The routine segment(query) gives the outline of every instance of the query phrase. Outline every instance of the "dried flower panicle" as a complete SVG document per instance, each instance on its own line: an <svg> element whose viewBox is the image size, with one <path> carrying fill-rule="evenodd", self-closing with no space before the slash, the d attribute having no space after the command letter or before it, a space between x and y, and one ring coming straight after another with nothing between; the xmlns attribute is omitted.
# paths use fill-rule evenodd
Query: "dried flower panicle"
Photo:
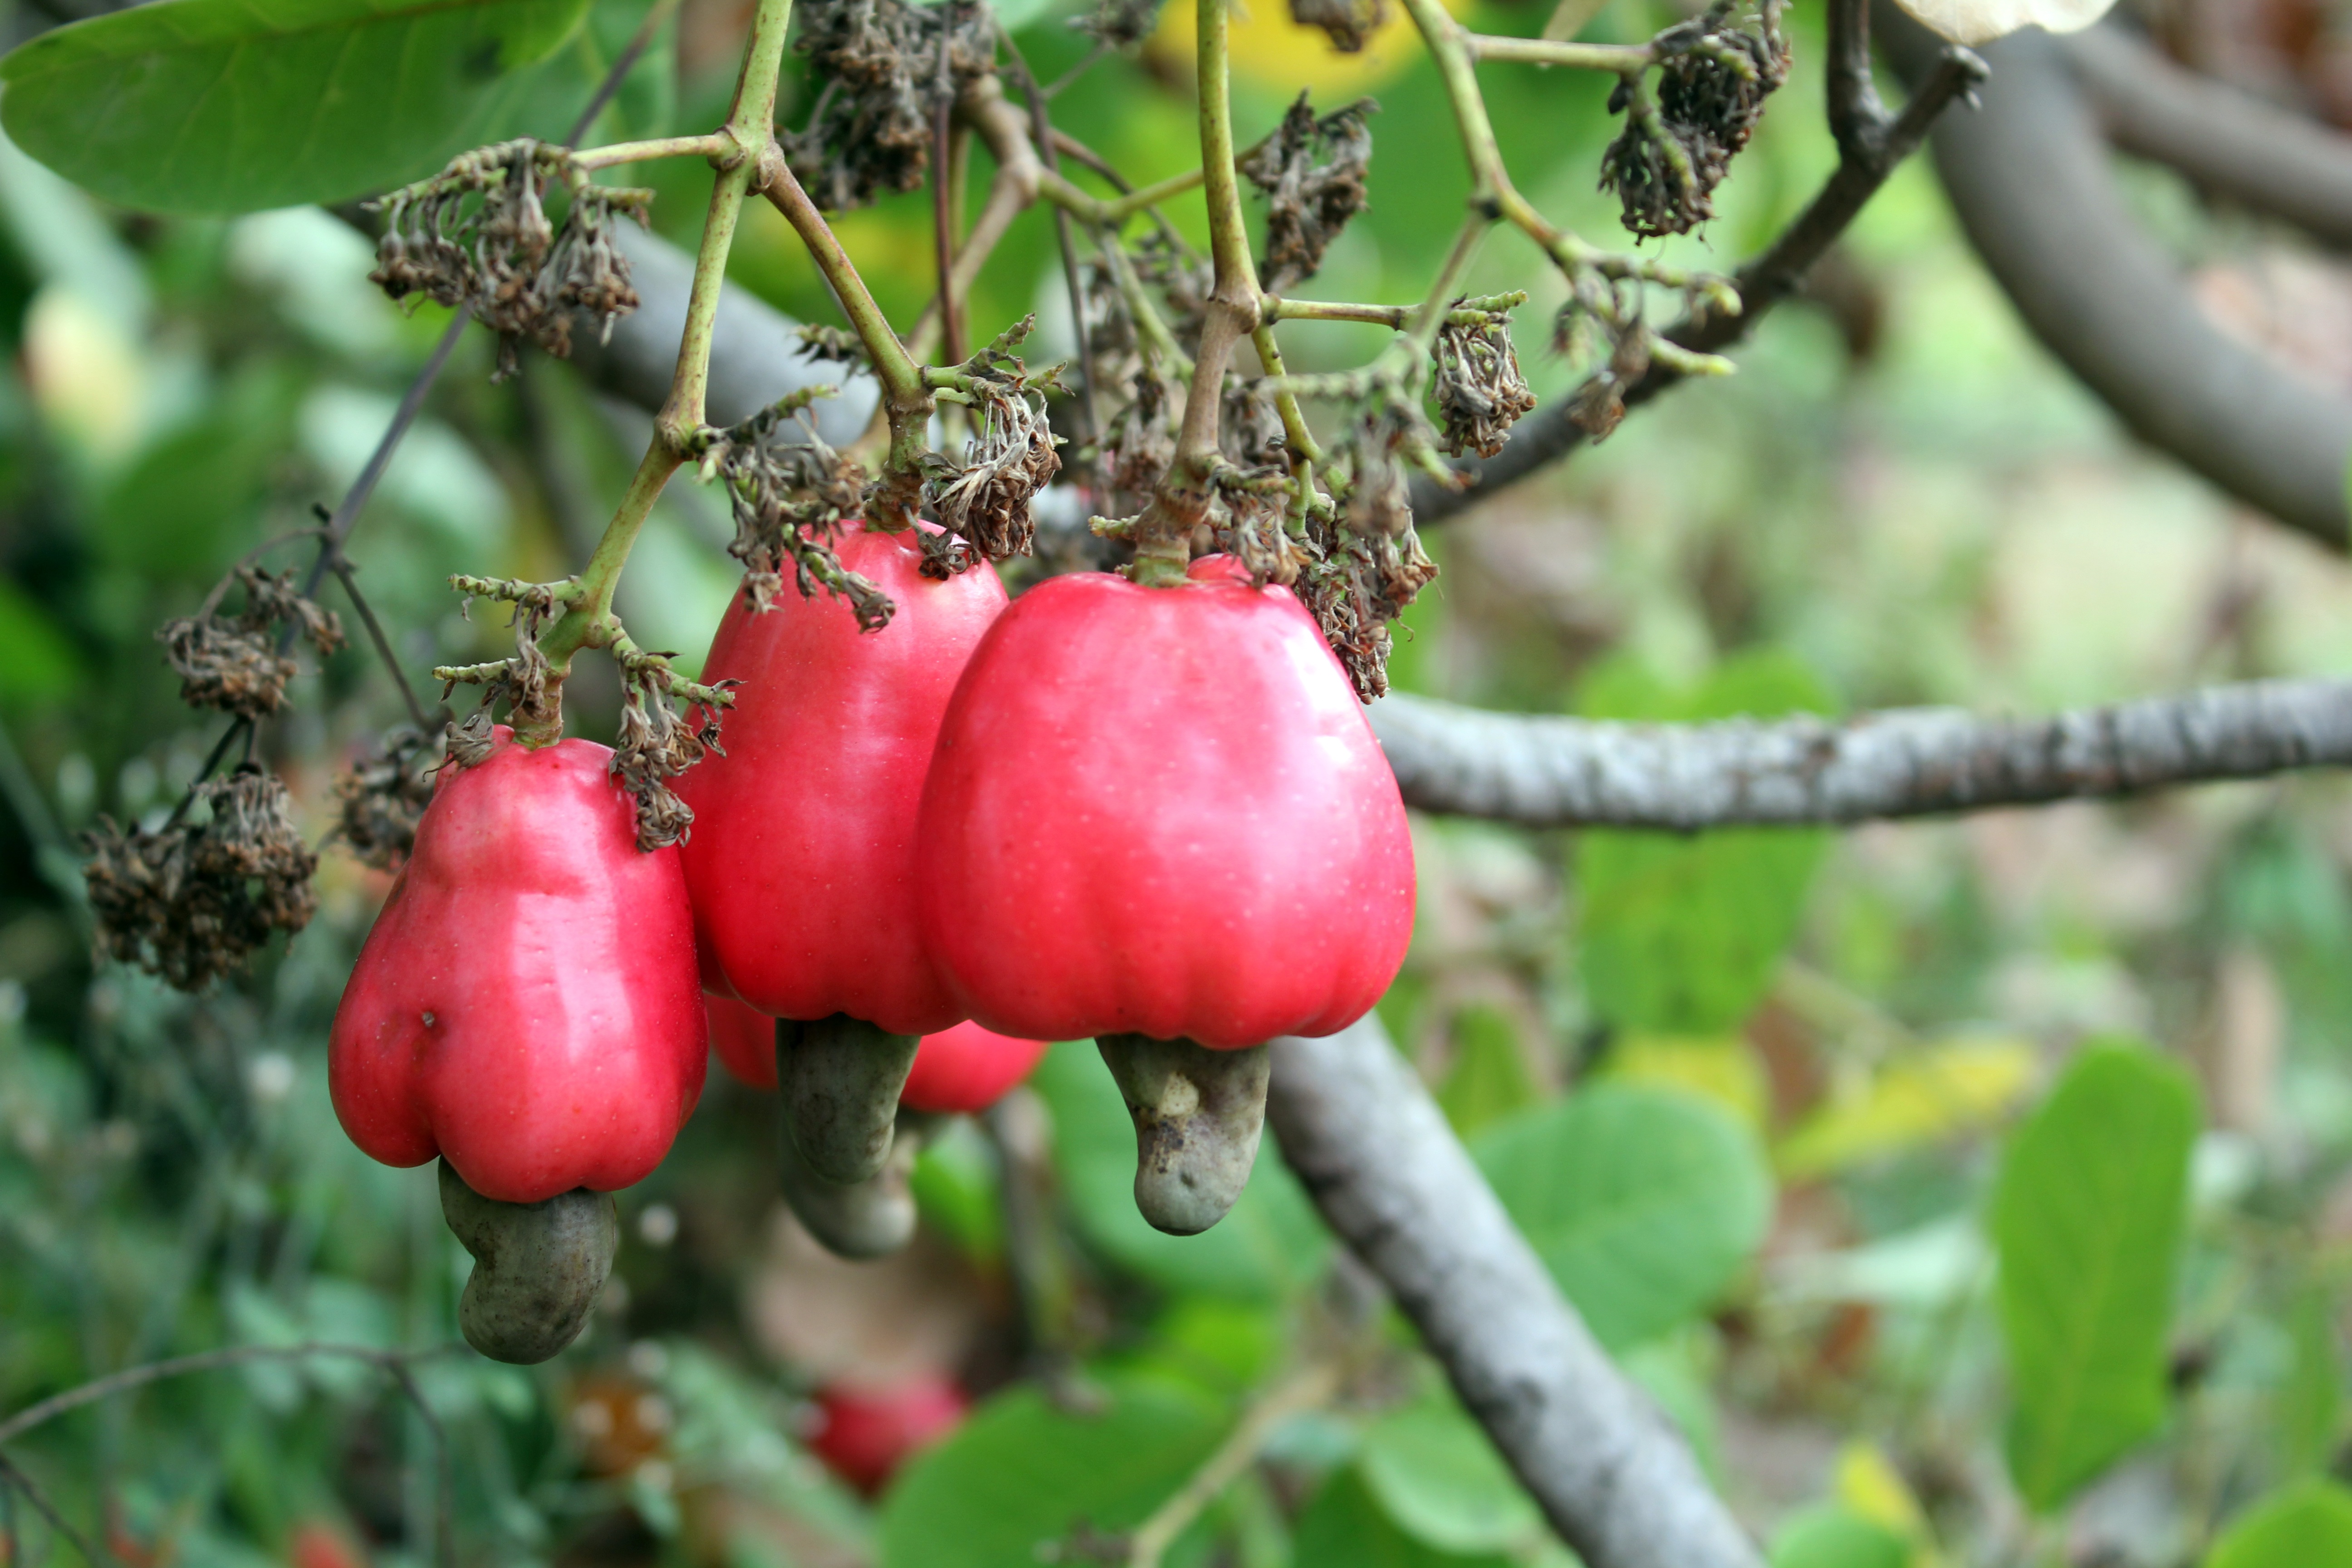
<svg viewBox="0 0 2352 1568"><path fill-rule="evenodd" d="M1031 552L1034 530L1031 501L1062 468L1045 408L1045 390L1059 390L1058 366L1034 375L1013 352L1034 329L1034 316L1021 320L957 369L958 386L970 401L973 430L960 464L930 453L923 458L929 499L938 522L984 558L994 561Z"/></svg>
<svg viewBox="0 0 2352 1568"><path fill-rule="evenodd" d="M863 342L854 331L824 324L802 325L796 331L802 344L802 357L812 363L838 364L853 370L871 370L870 357Z"/></svg>
<svg viewBox="0 0 2352 1568"><path fill-rule="evenodd" d="M159 628L155 637L165 646L167 662L182 681L182 700L192 706L214 709L253 719L277 711L283 705L285 687L297 671L295 662L278 651L272 633L282 625L299 629L323 656L345 646L339 617L299 595L291 570L277 576L255 567L242 566L215 590L196 616L175 618ZM231 581L244 585L246 607L235 617L218 615L217 603Z"/></svg>
<svg viewBox="0 0 2352 1568"><path fill-rule="evenodd" d="M1538 403L1519 367L1505 311L1484 312L1484 320L1467 321L1451 318L1440 330L1433 348L1435 371L1433 392L1443 423L1442 448L1449 455L1491 458L1502 451L1511 426Z"/></svg>
<svg viewBox="0 0 2352 1568"><path fill-rule="evenodd" d="M652 191L598 186L565 149L525 139L475 150L453 161L443 173L371 204L387 216L373 279L396 301L419 295L446 307L464 309L500 337L495 380L504 380L518 369L520 344L528 337L557 357L569 357L573 312L587 315L608 335L613 321L638 305L628 262L615 240L616 218L625 214L643 223ZM548 217L542 200L551 184L561 181L570 202L560 226Z"/></svg>
<svg viewBox="0 0 2352 1568"><path fill-rule="evenodd" d="M397 870L413 849L416 827L432 796L434 764L439 750L425 734L404 724L387 732L373 753L357 762L335 782L340 808L335 834L362 863L380 870ZM478 715L488 729L488 711Z"/></svg>
<svg viewBox="0 0 2352 1568"><path fill-rule="evenodd" d="M1636 310L1624 307L1612 288L1604 301L1573 296L1563 307L1555 328L1554 348L1575 361L1601 361L1571 395L1569 411L1571 420L1596 443L1612 434L1624 416L1627 394L1647 374L1652 361L1652 335Z"/></svg>
<svg viewBox="0 0 2352 1568"><path fill-rule="evenodd" d="M193 991L242 966L276 931L299 932L317 909L310 880L318 863L299 835L282 781L248 764L228 776L197 784L191 802L209 809L209 821L124 832L107 817L83 839L91 855L84 869L100 955L141 966L183 990Z"/></svg>
<svg viewBox="0 0 2352 1568"><path fill-rule="evenodd" d="M720 710L731 704L730 681L709 688L683 680L668 668L669 655L625 649L618 653L625 680L619 733L609 767L612 776L636 799L637 848L649 852L687 841L694 816L691 808L668 787L669 782L711 753L719 752ZM689 703L689 713L682 717L672 700L682 695Z"/></svg>
<svg viewBox="0 0 2352 1568"><path fill-rule="evenodd" d="M895 613L895 604L872 580L842 566L830 542L844 521L859 517L866 506L862 467L824 442L807 416L809 405L833 389L818 386L795 393L727 430L713 432L703 466L726 487L738 533L729 549L746 569L745 592L755 609L765 610L782 585L787 567L803 598L827 590L847 601L862 630L879 630Z"/></svg>
<svg viewBox="0 0 2352 1568"><path fill-rule="evenodd" d="M1139 45L1150 36L1157 25L1160 0L1099 0L1092 11L1070 20L1069 26L1091 37L1107 49L1123 49Z"/></svg>
<svg viewBox="0 0 2352 1568"><path fill-rule="evenodd" d="M1387 0L1290 0L1290 15L1297 25L1323 28L1337 51L1350 54L1360 52L1389 17Z"/></svg>
<svg viewBox="0 0 2352 1568"><path fill-rule="evenodd" d="M1317 561L1303 573L1297 589L1347 670L1360 700L1370 701L1387 691L1386 665L1392 640L1390 626L1437 572L1414 532L1410 506L1409 470L1443 473L1433 433L1415 401L1402 395L1377 395L1351 424L1339 447L1346 477L1330 516L1310 518L1307 537Z"/></svg>
<svg viewBox="0 0 2352 1568"><path fill-rule="evenodd" d="M1267 237L1262 268L1265 288L1276 294L1314 275L1326 249L1351 217L1368 206L1365 181L1373 143L1366 118L1379 110L1376 101L1364 98L1318 120L1303 91L1276 133L1236 167L1268 196Z"/></svg>
<svg viewBox="0 0 2352 1568"><path fill-rule="evenodd" d="M1718 0L1706 13L1659 34L1654 44L1660 58L1660 81L1654 98L1640 74L1622 78L1609 101L1610 110L1627 116L1625 129L1603 153L1601 185L1619 195L1625 227L1647 238L1685 233L1713 216L1712 194L1752 134L1767 97L1786 80L1790 51L1780 26L1780 0L1766 0L1756 32L1732 24L1733 0Z"/></svg>
<svg viewBox="0 0 2352 1568"><path fill-rule="evenodd" d="M995 20L987 6L946 0L927 6L902 0L801 0L799 47L809 56L820 89L805 127L778 137L793 174L820 207L834 212L866 205L879 195L912 190L921 183L929 163L935 109L995 68ZM940 70L943 30L947 45L947 71Z"/></svg>

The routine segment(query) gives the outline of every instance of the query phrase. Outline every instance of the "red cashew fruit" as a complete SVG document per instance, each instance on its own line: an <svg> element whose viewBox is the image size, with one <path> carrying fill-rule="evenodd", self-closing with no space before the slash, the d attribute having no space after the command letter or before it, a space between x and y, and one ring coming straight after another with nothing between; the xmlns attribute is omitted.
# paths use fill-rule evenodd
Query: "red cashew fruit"
<svg viewBox="0 0 2352 1568"><path fill-rule="evenodd" d="M818 1419L808 1440L811 1450L841 1479L869 1497L879 1492L904 1461L918 1450L941 1439L961 1424L968 1410L968 1401L953 1383L935 1373L925 1373L889 1388L873 1390L838 1383L825 1386L816 1395Z"/></svg>
<svg viewBox="0 0 2352 1568"><path fill-rule="evenodd" d="M1010 1038L969 1021L922 1037L901 1096L901 1104L914 1110L947 1114L975 1114L989 1108L1030 1074L1048 1048L1047 1041Z"/></svg>
<svg viewBox="0 0 2352 1568"><path fill-rule="evenodd" d="M922 1037L899 1100L909 1110L946 1114L974 1114L988 1108L1033 1070L1048 1047L1046 1042L1012 1039L969 1022ZM731 1076L748 1086L772 1090L777 1084L774 1020L731 998L707 995L712 1048Z"/></svg>
<svg viewBox="0 0 2352 1568"><path fill-rule="evenodd" d="M1146 588L1108 573L1060 576L1027 593L997 621L969 662L943 722L923 798L918 840L923 935L960 1003L982 1026L1016 1037L1042 1039L1132 1034L1233 1050L1287 1034L1328 1035L1369 1012L1399 970L1412 931L1415 883L1412 841L1398 787L1347 679L1312 619L1286 588L1252 586L1237 562L1216 555L1193 563L1185 584Z"/></svg>
<svg viewBox="0 0 2352 1568"><path fill-rule="evenodd" d="M1007 603L1002 584L984 562L943 582L925 577L914 532L887 533L846 524L836 541L841 564L873 580L898 605L888 626L864 634L846 602L824 592L806 598L786 589L762 612L739 594L718 628L701 679L742 681L724 724L725 754L706 758L675 786L696 814L683 859L709 974L743 1002L770 1016L814 1021L841 1013L895 1035L922 1035L963 1018L916 935L913 833L924 775L947 702L968 655Z"/></svg>
<svg viewBox="0 0 2352 1568"><path fill-rule="evenodd" d="M607 1192L636 1184L658 1164L698 1099L707 1065L707 1034L685 879L676 849L638 850L632 799L608 776L609 749L581 739L527 749L499 725L489 754L475 767L445 767L416 831L414 849L368 935L335 1016L330 1041L330 1089L340 1121L361 1150L386 1164L415 1167L440 1155L482 1197L533 1205L581 1187Z"/></svg>

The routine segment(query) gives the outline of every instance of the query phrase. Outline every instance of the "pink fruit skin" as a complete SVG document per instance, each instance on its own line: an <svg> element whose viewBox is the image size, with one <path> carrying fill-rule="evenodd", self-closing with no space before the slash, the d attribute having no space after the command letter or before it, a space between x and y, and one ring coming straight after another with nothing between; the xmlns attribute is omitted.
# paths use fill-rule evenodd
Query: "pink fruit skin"
<svg viewBox="0 0 2352 1568"><path fill-rule="evenodd" d="M499 1201L534 1203L580 1186L606 1192L634 1184L658 1164L698 1099L707 1062L707 1035L684 873L674 847L646 854L635 847L633 802L608 776L609 749L580 739L527 750L500 725L489 757L473 768L446 767L419 826L415 847L366 940L334 1019L330 1047L330 1090L341 1122L362 1151L392 1166L415 1166L444 1155L474 1190Z"/></svg>
<svg viewBox="0 0 2352 1568"><path fill-rule="evenodd" d="M1048 1047L1046 1042L1011 1038L968 1021L942 1032L923 1037L902 1093L902 1103L917 1110L944 1113L975 1114L987 1109L1031 1073Z"/></svg>
<svg viewBox="0 0 2352 1568"><path fill-rule="evenodd" d="M922 577L913 534L871 533L851 525L837 541L842 564L874 580L898 605L888 627L861 634L846 603L824 593L804 600L788 584L766 612L754 612L739 594L718 629L702 679L742 681L722 730L726 755L709 757L682 776L676 788L697 814L684 859L710 984L772 1016L811 1020L843 1012L892 1033L923 1035L963 1018L916 935L913 830L924 777L947 701L968 656L1007 602L1002 584L985 563L943 582Z"/></svg>
<svg viewBox="0 0 2352 1568"><path fill-rule="evenodd" d="M1106 573L1058 577L1029 592L999 619L971 659L944 721L924 796L918 842L923 931L959 1002L984 1026L1016 1037L1055 1040L1124 1031L1234 1049L1285 1034L1328 1035L1364 1015L1395 976L1412 935L1415 878L1408 824L1395 782L1346 677L1302 605L1282 587L1253 588L1228 557L1194 562L1186 585L1147 589Z"/></svg>
<svg viewBox="0 0 2352 1568"><path fill-rule="evenodd" d="M871 1390L832 1384L816 1395L821 1423L810 1438L810 1448L845 1481L868 1496L879 1491L908 1456L950 1433L963 1420L969 1405L959 1389L943 1378L929 1374L891 1389Z"/></svg>
<svg viewBox="0 0 2352 1568"><path fill-rule="evenodd" d="M971 1114L985 1110L1030 1073L1048 1047L1045 1042L1011 1039L968 1022L922 1037L901 1100L914 1110ZM773 1019L731 998L707 995L712 1047L730 1075L750 1087L773 1090L777 1083Z"/></svg>

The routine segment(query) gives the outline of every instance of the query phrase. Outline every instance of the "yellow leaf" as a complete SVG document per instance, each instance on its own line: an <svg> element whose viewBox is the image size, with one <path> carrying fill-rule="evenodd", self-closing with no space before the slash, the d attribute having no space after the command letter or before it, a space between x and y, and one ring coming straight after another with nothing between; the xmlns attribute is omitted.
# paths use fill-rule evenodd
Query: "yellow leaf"
<svg viewBox="0 0 2352 1568"><path fill-rule="evenodd" d="M1761 1065L1751 1045L1738 1037L1687 1037L1655 1035L1622 1036L1610 1053L1604 1076L1615 1080L1676 1087L1718 1103L1752 1131L1763 1135L1769 1109L1769 1089Z"/></svg>
<svg viewBox="0 0 2352 1568"><path fill-rule="evenodd" d="M1902 1476L1875 1444L1860 1440L1847 1443L1840 1452L1834 1468L1832 1491L1838 1501L1853 1514L1882 1526L1913 1542L1910 1568L1934 1568L1940 1563L1925 1514Z"/></svg>
<svg viewBox="0 0 2352 1568"><path fill-rule="evenodd" d="M1814 1177L1976 1131L1999 1122L2027 1095L2036 1076L2037 1056L2030 1042L2005 1037L1945 1041L1890 1059L1874 1076L1834 1096L1780 1142L1775 1158L1782 1174L1794 1179Z"/></svg>
<svg viewBox="0 0 2352 1568"><path fill-rule="evenodd" d="M1254 0L1234 8L1228 40L1234 74L1287 94L1310 89L1318 109L1336 108L1338 95L1365 90L1394 78L1422 54L1422 46L1402 5L1390 5L1386 20L1370 36L1363 49L1353 54L1337 51L1324 29L1293 22L1287 0ZM1196 0L1169 0L1149 47L1152 53L1189 72L1196 47ZM1445 0L1449 11L1460 12L1467 0Z"/></svg>

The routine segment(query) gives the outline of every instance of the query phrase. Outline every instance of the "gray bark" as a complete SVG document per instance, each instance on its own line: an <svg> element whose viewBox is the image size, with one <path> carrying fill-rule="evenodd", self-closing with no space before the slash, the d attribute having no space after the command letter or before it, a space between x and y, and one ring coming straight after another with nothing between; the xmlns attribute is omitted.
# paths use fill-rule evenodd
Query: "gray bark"
<svg viewBox="0 0 2352 1568"><path fill-rule="evenodd" d="M2168 165L2207 192L2287 222L2333 248L2352 248L2352 137L2178 65L2127 25L2112 21L2065 40L2063 48L2113 146Z"/></svg>
<svg viewBox="0 0 2352 1568"><path fill-rule="evenodd" d="M2034 334L2140 437L2234 496L2336 550L2347 545L2346 464L2352 452L2352 400L2223 335L2206 317L2177 266L2141 228L2120 195L2100 126L2056 39L2035 30L2009 37L1981 51L1991 70L1980 113L1944 116L1931 139L1946 193L1974 248ZM1890 14L1880 16L1886 53L1906 74L1930 70L1935 44L1924 29Z"/></svg>
<svg viewBox="0 0 2352 1568"><path fill-rule="evenodd" d="M1461 1397L1562 1537L1591 1568L1762 1568L1763 1557L1713 1493L1673 1425L1612 1363L1509 1218L1418 1079L1393 1048L1375 1015L1330 1037L1275 1040L1268 1113L1288 1162L1329 1225L1385 1283Z"/></svg>
<svg viewBox="0 0 2352 1568"><path fill-rule="evenodd" d="M1372 706L1370 717L1410 805L1534 826L1599 826L1686 830L1722 826L1843 824L2104 795L2352 763L2352 681L2305 680L2247 683L2031 720L1980 716L1951 709L1892 710L1841 722L1811 717L1654 725L1497 713L1397 693Z"/></svg>

